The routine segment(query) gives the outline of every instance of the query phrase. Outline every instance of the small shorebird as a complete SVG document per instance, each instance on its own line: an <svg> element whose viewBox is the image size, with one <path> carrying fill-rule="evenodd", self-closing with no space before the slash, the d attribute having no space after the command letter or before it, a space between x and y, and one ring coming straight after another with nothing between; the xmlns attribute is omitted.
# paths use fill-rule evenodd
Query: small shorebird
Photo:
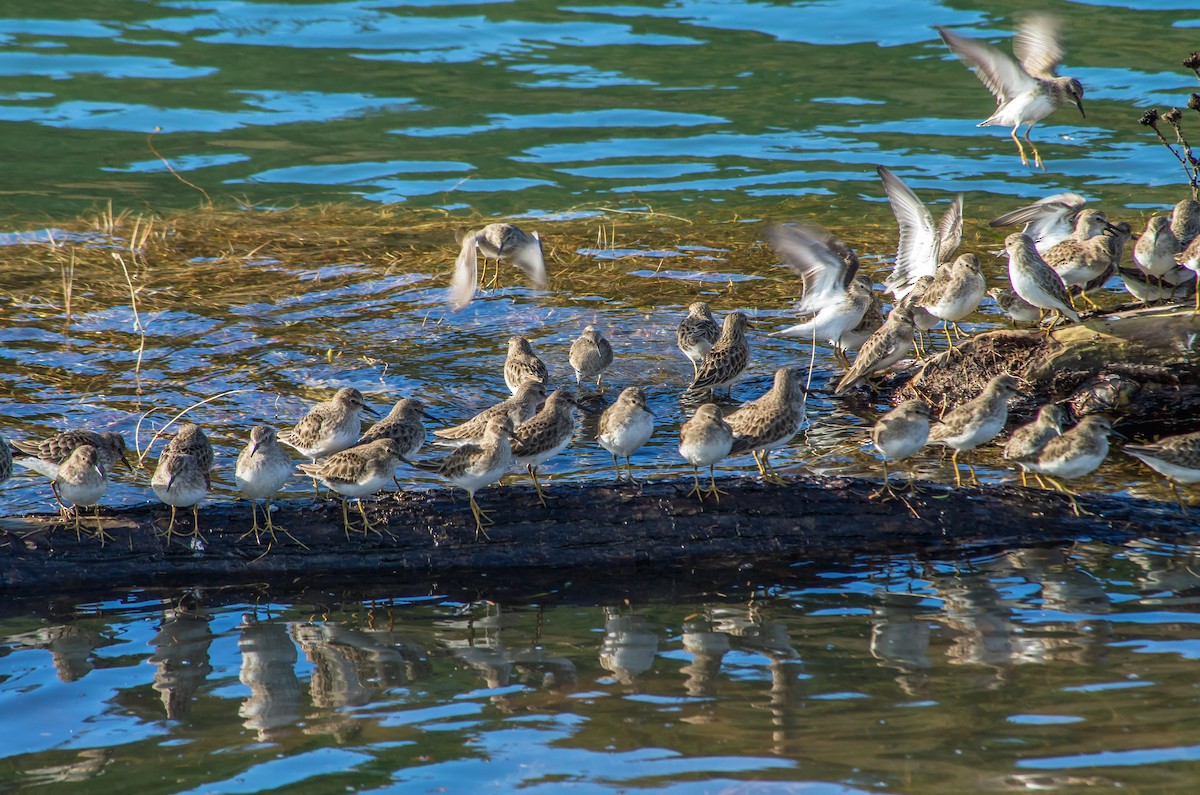
<svg viewBox="0 0 1200 795"><path fill-rule="evenodd" d="M613 362L613 352L610 342L592 325L587 325L579 338L572 343L569 353L569 361L575 373L578 386L583 378L589 380L595 378L596 386L600 387L603 373Z"/></svg>
<svg viewBox="0 0 1200 795"><path fill-rule="evenodd" d="M1196 236L1181 254L1176 255L1176 261L1180 266L1189 270L1196 274L1200 278L1200 236ZM1200 313L1200 289L1196 293L1194 313Z"/></svg>
<svg viewBox="0 0 1200 795"><path fill-rule="evenodd" d="M54 480L60 500L72 509L77 540L80 535L80 526L79 515L82 508L88 506L95 506L96 534L102 545L108 537L102 528L99 511L99 501L105 492L108 484L107 474L100 464L100 454L96 447L86 444L75 448L68 457L59 467Z"/></svg>
<svg viewBox="0 0 1200 795"><path fill-rule="evenodd" d="M1177 266L1158 278L1151 278L1139 268L1118 268L1124 287L1136 298L1144 303L1163 301L1183 301L1192 299L1196 292L1197 284L1197 274L1185 268Z"/></svg>
<svg viewBox="0 0 1200 795"><path fill-rule="evenodd" d="M993 298L1002 311L1006 313L1014 323L1037 323L1043 314L1040 309L1030 304L1018 295L1010 288L990 288L987 294Z"/></svg>
<svg viewBox="0 0 1200 795"><path fill-rule="evenodd" d="M714 319L711 309L705 302L697 301L689 305L687 315L678 323L676 336L678 348L693 362L694 375L698 374L698 366L719 337L721 329Z"/></svg>
<svg viewBox="0 0 1200 795"><path fill-rule="evenodd" d="M521 385L530 380L544 384L548 383L548 372L546 366L534 353L528 340L524 336L515 335L510 338L503 368L503 376L506 384L512 394L516 395Z"/></svg>
<svg viewBox="0 0 1200 795"><path fill-rule="evenodd" d="M1200 202L1192 199L1184 199L1177 203L1172 210L1171 223L1171 229L1179 243L1181 248L1186 248L1200 233Z"/></svg>
<svg viewBox="0 0 1200 795"><path fill-rule="evenodd" d="M1170 218L1164 216L1154 216L1147 220L1146 228L1135 245L1133 255L1134 264L1146 275L1154 277L1161 277L1178 267L1175 257L1184 250L1171 228Z"/></svg>
<svg viewBox="0 0 1200 795"><path fill-rule="evenodd" d="M44 439L35 441L21 440L11 442L12 448L23 455L17 457L15 462L54 481L59 466L80 446L89 445L97 449L101 469L107 474L111 472L116 462L120 461L132 472L133 468L126 455L127 447L124 437L116 432L97 432L86 430L69 430Z"/></svg>
<svg viewBox="0 0 1200 795"><path fill-rule="evenodd" d="M784 446L797 434L804 421L807 393L803 385L805 374L802 369L784 367L776 370L772 387L764 395L743 405L725 418L734 435L731 456L751 452L763 479L782 484L782 479L770 464L769 457L771 450Z"/></svg>
<svg viewBox="0 0 1200 795"><path fill-rule="evenodd" d="M934 277L940 264L950 261L954 256L962 240L962 194L957 195L936 226L930 212L911 189L889 169L877 165L877 172L880 177L891 208L899 226L899 241L893 269L884 285L898 299L904 298L913 288L918 279L923 276Z"/></svg>
<svg viewBox="0 0 1200 795"><path fill-rule="evenodd" d="M1079 316L1071 306L1067 290L1061 278L1045 261L1035 248L1031 239L1023 233L1013 233L1004 240L1009 259L1008 270L1011 287L1026 302L1041 309L1052 309L1076 323L1080 322ZM1054 328L1052 323L1047 333Z"/></svg>
<svg viewBox="0 0 1200 795"><path fill-rule="evenodd" d="M1028 461L1035 461L1047 444L1062 433L1062 426L1066 418L1066 413L1062 407L1056 404L1047 404L1040 407L1034 420L1015 429L1011 434L1003 450L1003 458L1016 462L1021 468L1021 481L1023 486L1027 486ZM1035 472L1035 478L1041 479Z"/></svg>
<svg viewBox="0 0 1200 795"><path fill-rule="evenodd" d="M620 394L615 403L607 408L600 416L597 440L600 446L612 454L618 483L621 479L618 456L625 458L629 481L636 484L630 460L631 455L645 444L653 433L655 415L648 408L645 392L640 387L628 387Z"/></svg>
<svg viewBox="0 0 1200 795"><path fill-rule="evenodd" d="M955 472L956 486L962 486L961 474L958 466L958 456L992 440L1004 428L1008 414L1007 403L1012 397L1021 395L1015 378L1007 374L1001 374L992 378L978 396L948 412L930 430L928 441L932 443L940 443L953 449L952 462ZM973 467L968 464L973 481L977 482Z"/></svg>
<svg viewBox="0 0 1200 795"><path fill-rule="evenodd" d="M1186 434L1165 437L1151 443L1137 445L1125 444L1122 449L1168 479L1177 501L1182 511L1187 515L1187 506L1176 484L1191 484L1200 482L1200 431Z"/></svg>
<svg viewBox="0 0 1200 795"><path fill-rule="evenodd" d="M1101 276L1114 270L1114 255L1118 255L1124 251L1124 239L1120 239L1120 246L1116 245L1119 233L1118 228L1109 223L1104 213L1098 210L1083 210L1077 216L1075 228L1070 236L1041 254L1043 259L1060 278L1069 292L1072 287L1083 288Z"/></svg>
<svg viewBox="0 0 1200 795"><path fill-rule="evenodd" d="M533 284L540 289L546 285L546 272L542 244L537 232L527 233L512 223L492 223L480 230L466 234L462 239L460 253L455 263L448 299L455 310L463 309L473 298L479 282L478 265L478 254L487 259L496 259L496 274L491 284L498 282L499 264L500 260L509 260L524 272Z"/></svg>
<svg viewBox="0 0 1200 795"><path fill-rule="evenodd" d="M1023 233L1030 237L1039 253L1044 253L1070 236L1075 230L1077 216L1086 206L1086 199L1082 195L1067 192L1053 195L1005 214L989 222L989 227L996 228L1024 224Z"/></svg>
<svg viewBox="0 0 1200 795"><path fill-rule="evenodd" d="M705 392L714 393L717 388L725 387L728 395L733 385L748 365L750 353L744 330L751 324L746 315L741 312L731 312L724 317L721 333L717 341L706 355L692 383L687 388L686 393Z"/></svg>
<svg viewBox="0 0 1200 795"><path fill-rule="evenodd" d="M484 410L465 422L458 425L433 431L434 436L438 437L445 444L457 446L467 443L479 443L483 437L489 421L494 417L505 416L510 418L513 428L518 428L522 424L532 418L544 405L546 398L545 385L536 381L528 381L520 386L516 395Z"/></svg>
<svg viewBox="0 0 1200 795"><path fill-rule="evenodd" d="M1101 414L1093 414L1083 418L1077 425L1049 441L1034 463L1027 464L1031 471L1045 475L1052 485L1070 499L1074 514L1078 516L1084 513L1079 507L1073 493L1060 483L1059 479L1067 480L1074 479L1090 474L1102 464L1109 451L1109 435L1114 433L1111 419Z"/></svg>
<svg viewBox="0 0 1200 795"><path fill-rule="evenodd" d="M214 460L211 444L199 426L190 423L183 425L163 450L151 479L151 486L160 500L171 507L171 517L166 534L166 541L170 542L176 517L177 508L191 508L193 512L193 527L190 535L199 539L198 503L203 499L211 485L210 472Z"/></svg>
<svg viewBox="0 0 1200 795"><path fill-rule="evenodd" d="M481 533L487 539L483 525L492 523L475 500L475 492L487 484L498 481L513 462L513 457L510 442L513 432L512 421L507 414L496 414L488 419L485 429L479 442L466 442L444 458L411 463L418 468L436 474L468 492L471 510L476 524L476 541Z"/></svg>
<svg viewBox="0 0 1200 795"><path fill-rule="evenodd" d="M365 412L377 417L378 413L366 405L363 395L356 388L340 388L331 400L317 404L291 429L278 435L279 441L295 449L312 461L344 450L354 445L359 439L361 431L361 414Z"/></svg>
<svg viewBox="0 0 1200 795"><path fill-rule="evenodd" d="M957 322L964 319L976 310L985 293L986 281L976 255L968 253L959 256L952 264L940 267L932 282L917 303L919 307L929 313L933 318L942 322L949 349L955 350L949 327L953 325L957 330Z"/></svg>
<svg viewBox="0 0 1200 795"><path fill-rule="evenodd" d="M1045 169L1039 152L1029 137L1033 126L1064 104L1071 103L1077 106L1082 116L1086 118L1082 101L1085 91L1079 80L1069 77L1059 77L1055 73L1065 54L1060 38L1058 19L1045 15L1031 15L1023 20L1013 42L1014 60L997 49L981 41L962 36L941 27L936 28L949 49L961 60L975 68L976 75L998 101L996 111L977 126L1008 126L1012 128L1010 135L1018 148L1023 165L1029 165L1029 159L1016 133L1022 124L1029 125L1023 137L1032 149L1035 167Z"/></svg>
<svg viewBox="0 0 1200 795"><path fill-rule="evenodd" d="M513 433L512 454L515 462L526 467L535 487L539 502L542 506L546 505L543 492L537 477L538 466L559 453L570 443L575 431L575 411L579 405L569 391L559 389L550 393L542 410Z"/></svg>
<svg viewBox="0 0 1200 795"><path fill-rule="evenodd" d="M878 420L872 430L872 442L883 458L883 486L871 496L878 497L885 494L893 498L896 494L889 481L888 460L901 461L913 455L927 443L930 430L930 407L925 401L913 399L903 402ZM908 485L910 491L916 490L910 476Z"/></svg>
<svg viewBox="0 0 1200 795"><path fill-rule="evenodd" d="M787 267L802 278L803 296L797 307L800 316L810 316L803 322L773 333L772 336L796 337L809 340L824 339L833 346L836 354L848 367L845 351L847 340L860 325L872 304L873 290L869 281L856 278L860 267L858 258L849 246L825 230L813 225L771 225L764 236Z"/></svg>
<svg viewBox="0 0 1200 795"><path fill-rule="evenodd" d="M679 450L681 456L693 466L695 486L688 496L696 495L702 504L705 495L712 496L718 503L723 492L718 488L715 479L715 464L730 454L734 439L732 429L723 417L720 407L715 404L708 403L700 406L692 417L681 426ZM710 468L710 487L705 490L700 489L699 470L703 466Z"/></svg>
<svg viewBox="0 0 1200 795"><path fill-rule="evenodd" d="M257 506L258 500L265 500L264 514L266 531L274 542L276 529L271 516L271 501L275 495L294 474L293 462L291 457L278 441L278 432L268 425L258 425L252 428L249 441L237 458L235 469L235 480L240 491L252 502L252 530L256 543L260 543Z"/></svg>
<svg viewBox="0 0 1200 795"><path fill-rule="evenodd" d="M396 403L387 415L369 427L357 441L356 445L366 444L384 438L390 438L396 441L402 458L411 459L420 449L425 442L426 429L422 419L427 416L423 402L414 398L403 398ZM399 481L394 479L397 488L400 488Z"/></svg>
<svg viewBox="0 0 1200 795"><path fill-rule="evenodd" d="M840 380L834 391L834 395L841 395L861 381L876 373L891 368L903 359L913 350L915 330L912 310L900 304L890 312L883 326L878 330L861 346L851 367Z"/></svg>
<svg viewBox="0 0 1200 795"><path fill-rule="evenodd" d="M341 496L344 530L348 539L351 530L345 497L355 498L362 521L362 530L364 537L369 531L382 535L366 514L362 499L383 490L394 478L396 468L402 460L399 442L390 438L382 438L371 442L340 451L317 463L301 463L298 468L305 474L324 483L327 487Z"/></svg>

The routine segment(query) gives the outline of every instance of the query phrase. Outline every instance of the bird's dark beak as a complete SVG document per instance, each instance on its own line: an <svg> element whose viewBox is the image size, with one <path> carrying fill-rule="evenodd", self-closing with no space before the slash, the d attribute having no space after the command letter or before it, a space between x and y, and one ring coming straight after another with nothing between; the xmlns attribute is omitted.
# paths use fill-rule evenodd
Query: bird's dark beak
<svg viewBox="0 0 1200 795"><path fill-rule="evenodd" d="M378 411L364 404L361 410L371 416L377 418L381 416Z"/></svg>
<svg viewBox="0 0 1200 795"><path fill-rule="evenodd" d="M251 456L255 456L262 443L261 440L254 443L251 449Z"/></svg>
<svg viewBox="0 0 1200 795"><path fill-rule="evenodd" d="M1086 114L1084 110L1083 104L1081 99L1075 99L1075 103L1080 111L1082 117L1086 119Z"/></svg>
<svg viewBox="0 0 1200 795"><path fill-rule="evenodd" d="M423 410L419 410L419 414L423 417L434 421L441 422L439 418L425 410L421 409Z"/></svg>
<svg viewBox="0 0 1200 795"><path fill-rule="evenodd" d="M132 464L126 455L123 452L120 460L131 473L136 472Z"/></svg>

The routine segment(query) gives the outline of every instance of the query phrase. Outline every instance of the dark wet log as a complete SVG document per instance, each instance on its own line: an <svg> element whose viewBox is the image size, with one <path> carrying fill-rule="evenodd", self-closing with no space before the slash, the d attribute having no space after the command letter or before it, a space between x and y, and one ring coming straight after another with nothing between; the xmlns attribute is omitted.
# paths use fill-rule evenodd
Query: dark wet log
<svg viewBox="0 0 1200 795"><path fill-rule="evenodd" d="M1102 409L1122 417L1122 432L1156 437L1200 428L1200 349L1194 349L1200 338L1200 315L1193 315L1191 307L1143 308L1124 307L1091 317L1080 325L1060 326L1050 336L1041 330L999 330L980 334L959 345L957 353L945 352L934 358L895 391L895 401L923 397L939 410L971 399L996 374L1007 371L1026 380L1030 399L1011 405L1018 419L1034 412L1039 404L1052 401L1069 401L1076 416Z"/></svg>
<svg viewBox="0 0 1200 795"><path fill-rule="evenodd" d="M115 538L102 547L94 538L77 541L73 530L44 515L0 519L0 588L28 593L99 587L124 588L152 586L198 587L261 582L290 586L346 581L402 582L434 574L466 579L533 568L561 570L564 582L578 571L603 569L617 579L649 566L660 575L672 567L725 567L841 560L866 554L949 553L1069 541L1083 537L1116 542L1153 533L1170 536L1195 530L1196 524L1173 504L1120 498L1082 497L1079 504L1094 515L1075 517L1061 495L1013 487L957 489L933 485L907 503L872 499L877 482L798 475L782 488L739 477L721 483L730 493L717 505L686 497L691 481L660 481L647 484L642 494L632 487L553 485L550 508L538 507L529 488L511 487L484 492L481 502L497 522L489 529L490 541L476 539L466 502L443 491L383 498L367 506L386 534L345 537L337 504L288 503L275 514L295 539L281 535L270 550L243 536L250 520L247 503L207 506L201 512L203 547L176 537L169 546L155 528L163 528L168 514L161 506L138 506L105 515L105 528Z"/></svg>

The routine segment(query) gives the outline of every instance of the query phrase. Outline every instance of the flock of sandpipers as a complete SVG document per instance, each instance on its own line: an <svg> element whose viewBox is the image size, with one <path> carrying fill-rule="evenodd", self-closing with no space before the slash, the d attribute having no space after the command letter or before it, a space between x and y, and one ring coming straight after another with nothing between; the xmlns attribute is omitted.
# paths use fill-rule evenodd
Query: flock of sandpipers
<svg viewBox="0 0 1200 795"><path fill-rule="evenodd" d="M1047 311L1055 313L1047 333L1061 320L1080 322L1075 306L1119 274L1128 291L1144 302L1191 300L1200 312L1200 202L1182 201L1169 216L1152 217L1133 250L1133 269L1120 264L1132 231L1127 223L1114 224L1075 193L1057 194L994 219L992 227L1024 226L1005 240L1010 285L989 291L976 255L956 255L962 239L963 197L956 197L938 223L901 178L882 166L877 169L901 232L894 268L883 284L895 301L890 313L850 246L814 224L769 226L765 238L803 282L802 321L776 334L830 343L848 368L832 392L843 395L924 348L925 333L941 322L953 356L951 328L976 310L988 292L1015 322L1042 322ZM275 539L270 501L298 471L341 496L345 533L354 529L345 498L356 498L361 532L377 531L361 501L390 486L401 463L435 473L467 491L478 537L490 521L475 499L477 489L499 480L514 464L527 468L540 503L546 505L537 468L565 449L575 436L576 397L565 388L547 392L548 371L524 337L511 337L503 377L513 396L458 425L433 431L440 442L456 448L440 459L415 459L427 438L422 401L407 397L363 433L361 415L372 412L357 389L343 388L284 432L263 424L254 428L234 467L237 486L252 502L252 534L261 541L257 502L265 500L263 532ZM726 415L716 403L703 403L679 429L679 454L693 469L695 484L688 497L721 499L713 467L727 457L750 453L766 481L782 482L769 460L771 451L790 443L805 422L806 375L802 367L778 369L770 390ZM1035 167L1043 163L1028 134L1035 123L1068 101L1083 111L1080 81L1054 74L1063 54L1054 19L1037 15L1026 20L1014 41L1015 61L987 44L939 29L948 47L972 67L997 100L997 111L981 125L1010 125L1024 164L1029 161L1016 131L1024 124ZM1018 379L1003 373L992 379L978 396L935 419L927 402L911 399L877 421L870 437L883 458L884 484L875 496L905 499L889 482L888 462L903 461L931 442L952 448L956 483L962 485L958 457L995 439L1007 425L1009 399L1020 394ZM80 533L79 507L99 504L114 465L126 460L126 440L118 433L71 430L40 441L0 441L0 483L10 476L14 462L49 477L61 506L72 509ZM1075 498L1062 482L1092 473L1108 455L1113 419L1089 414L1065 431L1066 411L1051 403L1009 436L1003 455L1028 472ZM712 395L731 388L750 363L746 314L732 310L719 326L706 303L695 302L677 327L677 343L695 367L687 393ZM478 260L515 263L538 287L547 281L541 238L509 223L495 223L464 236L447 299L457 309L472 301L480 281ZM197 506L209 490L214 451L199 425L183 424L158 458L150 486L172 512L166 538L173 535L178 507L193 509L192 535L199 532ZM630 458L655 432L655 418L640 387L628 387L600 416L597 440L635 484ZM1200 432L1122 448L1176 483L1200 483ZM578 382L600 380L613 359L612 345L590 325L572 345L568 357ZM310 460L296 466L285 445ZM699 472L709 468L709 485L702 489ZM107 539L96 510L96 536Z"/></svg>

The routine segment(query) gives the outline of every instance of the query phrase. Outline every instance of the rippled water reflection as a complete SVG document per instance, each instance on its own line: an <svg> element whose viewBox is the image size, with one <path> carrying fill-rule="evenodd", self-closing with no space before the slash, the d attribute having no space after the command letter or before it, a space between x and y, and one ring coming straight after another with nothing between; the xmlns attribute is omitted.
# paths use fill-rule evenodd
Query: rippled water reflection
<svg viewBox="0 0 1200 795"><path fill-rule="evenodd" d="M351 197L501 213L544 212L600 204L685 209L695 202L728 204L734 213L806 196L826 196L847 214L860 193L875 194L871 167L878 162L911 173L918 187L951 183L973 202L1074 189L1122 206L1147 207L1177 201L1178 166L1136 121L1141 107L1183 104L1196 83L1178 65L1193 47L1200 11L1186 4L1058 3L1051 10L1066 20L1067 70L1086 84L1088 119L1060 110L1038 130L1051 169L1045 175L1021 167L1002 128L976 129L993 105L985 90L939 43L933 25L955 26L972 35L1007 36L1012 30L1012 8L994 1L966 9L940 3L610 3L366 2L280 3L222 0L157 3L116 0L89 7L81 20L74 5L10 5L0 12L0 110L9 151L21 164L0 174L0 212L73 212L113 198L119 206L190 207L200 196L174 178L145 137L160 128L153 145L177 171L215 196L245 197L250 203L285 204Z"/></svg>
<svg viewBox="0 0 1200 795"><path fill-rule="evenodd" d="M49 791L225 792L362 790L387 792L558 791L569 784L589 793L651 788L661 792L960 792L1128 787L1138 791L1187 792L1197 773L1195 661L1200 648L1192 606L1198 588L1196 550L1140 541L1118 548L1083 544L1070 551L1026 549L952 565L906 558L723 585L721 594L681 591L627 604L616 594L593 601L566 582L539 596L484 603L413 585L365 602L337 593L310 593L294 601L201 594L133 593L81 604L65 600L0 619L0 721L5 737L0 782L7 787L54 785Z"/></svg>

